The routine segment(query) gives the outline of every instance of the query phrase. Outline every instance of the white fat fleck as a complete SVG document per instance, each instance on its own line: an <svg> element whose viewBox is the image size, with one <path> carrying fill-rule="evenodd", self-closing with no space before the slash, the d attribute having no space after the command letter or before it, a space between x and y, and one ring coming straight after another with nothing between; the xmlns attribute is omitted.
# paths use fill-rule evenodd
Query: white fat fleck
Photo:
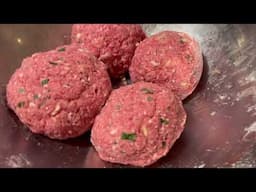
<svg viewBox="0 0 256 192"><path fill-rule="evenodd" d="M35 103L31 102L29 103L29 107L35 107L36 106Z"/></svg>
<svg viewBox="0 0 256 192"><path fill-rule="evenodd" d="M76 37L78 40L81 36L81 33L77 33Z"/></svg>
<svg viewBox="0 0 256 192"><path fill-rule="evenodd" d="M161 64L155 61L151 61L150 63L154 66L159 66Z"/></svg>
<svg viewBox="0 0 256 192"><path fill-rule="evenodd" d="M69 114L68 112L68 120L71 120L72 119L72 115L74 115L70 112Z"/></svg>
<svg viewBox="0 0 256 192"><path fill-rule="evenodd" d="M23 73L21 73L20 72L19 77L23 77Z"/></svg>
<svg viewBox="0 0 256 192"><path fill-rule="evenodd" d="M117 145L112 145L112 150L115 151L117 147Z"/></svg>
<svg viewBox="0 0 256 192"><path fill-rule="evenodd" d="M246 141L247 140L247 136L252 133L256 132L256 121L254 122L243 130L247 133L243 136L243 139L241 139Z"/></svg>
<svg viewBox="0 0 256 192"><path fill-rule="evenodd" d="M61 108L60 104L57 104L55 107L54 111L52 111L51 115L54 116L59 112Z"/></svg>
<svg viewBox="0 0 256 192"><path fill-rule="evenodd" d="M212 116L214 116L216 113L216 111L214 111L209 114Z"/></svg>
<svg viewBox="0 0 256 192"><path fill-rule="evenodd" d="M188 84L186 82L182 82L179 84L183 87L187 87Z"/></svg>
<svg viewBox="0 0 256 192"><path fill-rule="evenodd" d="M109 52L107 52L105 53L99 57L99 60L101 60L109 58L111 55L111 53Z"/></svg>
<svg viewBox="0 0 256 192"><path fill-rule="evenodd" d="M165 66L168 66L172 64L172 62L173 61L169 60L165 63Z"/></svg>
<svg viewBox="0 0 256 192"><path fill-rule="evenodd" d="M72 134L73 133L72 130L68 130L68 134Z"/></svg>
<svg viewBox="0 0 256 192"><path fill-rule="evenodd" d="M223 100L228 96L224 95L219 95L219 97L222 101Z"/></svg>
<svg viewBox="0 0 256 192"><path fill-rule="evenodd" d="M142 129L144 136L147 136L148 134L147 127L143 125L142 128Z"/></svg>
<svg viewBox="0 0 256 192"><path fill-rule="evenodd" d="M112 129L114 130L111 130L110 134L113 135L118 131L116 129Z"/></svg>

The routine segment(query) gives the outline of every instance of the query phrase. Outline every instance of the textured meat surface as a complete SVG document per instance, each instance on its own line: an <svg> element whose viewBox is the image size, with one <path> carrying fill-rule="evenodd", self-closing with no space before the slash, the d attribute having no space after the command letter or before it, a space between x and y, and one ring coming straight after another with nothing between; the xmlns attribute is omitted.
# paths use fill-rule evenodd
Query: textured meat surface
<svg viewBox="0 0 256 192"><path fill-rule="evenodd" d="M8 104L14 111L22 122L27 125L32 132L45 135L54 139L65 139L75 137L81 135L90 128L96 116L104 104L111 90L111 83L104 64L96 59L95 57L84 50L74 45L69 46L63 46L47 52L36 53L30 57L24 59L20 68L18 68L12 76L7 86L7 98Z"/></svg>
<svg viewBox="0 0 256 192"><path fill-rule="evenodd" d="M146 166L152 164L162 157L166 155L174 143L180 136L183 130L186 119L186 115L181 102L173 93L164 88L152 83L140 82L111 91L112 92L110 96L102 110L95 120L91 135L91 140L97 151L101 159L114 163L127 164L137 166Z"/></svg>
<svg viewBox="0 0 256 192"><path fill-rule="evenodd" d="M78 43L92 52L93 54L107 65L109 73L112 77L117 78L123 75L128 69L130 65L135 49L139 42L145 38L145 34L142 29L140 25L132 24L74 24L72 28L72 33L71 37L72 39L72 43Z"/></svg>
<svg viewBox="0 0 256 192"><path fill-rule="evenodd" d="M179 32L169 31L165 31L154 35L146 39L140 43L135 52L135 54L132 60L132 63L129 69L130 75L133 82L142 81L152 82L163 85L170 89L182 99L186 98L187 96L191 94L197 85L200 79L202 73L203 67L203 60L201 50L198 42L185 33Z"/></svg>

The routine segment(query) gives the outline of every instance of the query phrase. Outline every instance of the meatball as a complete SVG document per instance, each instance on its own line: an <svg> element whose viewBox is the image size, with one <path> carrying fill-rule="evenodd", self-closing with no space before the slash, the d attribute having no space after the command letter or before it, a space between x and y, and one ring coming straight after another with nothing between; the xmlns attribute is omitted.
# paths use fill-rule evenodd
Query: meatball
<svg viewBox="0 0 256 192"><path fill-rule="evenodd" d="M16 70L9 81L7 88L7 102L11 109L16 113L19 118L33 133L42 134L54 139L65 139L79 136L91 128L95 117L99 112L104 104L112 89L110 80L104 64L95 57L84 50L74 45L58 47L54 50L38 53L24 59L20 68Z"/></svg>
<svg viewBox="0 0 256 192"><path fill-rule="evenodd" d="M107 65L110 76L114 78L118 78L128 71L135 49L139 42L143 40L146 36L142 29L141 25L131 24L74 24L72 28L72 36L71 34L72 43L79 43L81 46L86 48Z"/></svg>
<svg viewBox="0 0 256 192"><path fill-rule="evenodd" d="M180 99L167 89L156 84L144 82L140 82L113 90L110 96L102 110L96 118L91 133L91 141L99 155L101 159L109 162L143 167L152 164L162 157L166 155L183 131L186 119L186 114Z"/></svg>
<svg viewBox="0 0 256 192"><path fill-rule="evenodd" d="M178 96L183 100L184 99L193 92L199 81L201 77L203 68L203 59L200 47L198 42L187 34L180 32L169 31L165 31L154 35L146 39L140 43L135 52L131 65L129 69L130 74L132 82L143 81L151 82L163 85L174 92Z"/></svg>

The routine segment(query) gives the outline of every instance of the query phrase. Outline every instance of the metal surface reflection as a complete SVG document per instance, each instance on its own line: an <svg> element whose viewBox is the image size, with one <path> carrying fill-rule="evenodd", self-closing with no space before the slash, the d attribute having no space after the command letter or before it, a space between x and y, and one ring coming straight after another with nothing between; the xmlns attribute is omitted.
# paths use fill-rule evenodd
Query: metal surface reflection
<svg viewBox="0 0 256 192"><path fill-rule="evenodd" d="M174 30L187 32L200 41L204 56L204 71L203 76L195 92L184 101L188 117L185 131L167 156L150 167L193 167L197 168L210 167L256 167L256 144L255 140L256 122L256 25L203 25L199 24L189 25L157 25L153 25L142 25L149 35L164 30ZM23 58L35 52L48 50L60 45L70 43L69 36L71 29L71 25L0 25L0 120L0 167L127 167L104 162L100 160L96 152L90 144L89 133L78 138L65 141L55 141L39 135L34 135L24 127L13 113L7 108L5 100L5 86L11 75L20 64Z"/></svg>

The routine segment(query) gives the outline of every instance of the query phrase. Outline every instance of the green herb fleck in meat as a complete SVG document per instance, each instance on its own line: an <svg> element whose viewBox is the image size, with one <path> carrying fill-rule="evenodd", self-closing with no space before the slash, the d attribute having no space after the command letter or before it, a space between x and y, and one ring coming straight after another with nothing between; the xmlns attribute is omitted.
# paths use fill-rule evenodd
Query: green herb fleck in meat
<svg viewBox="0 0 256 192"><path fill-rule="evenodd" d="M164 148L166 146L166 142L164 141L162 141L162 147Z"/></svg>
<svg viewBox="0 0 256 192"><path fill-rule="evenodd" d="M140 90L146 94L153 94L154 93L153 90L147 88L143 88Z"/></svg>
<svg viewBox="0 0 256 192"><path fill-rule="evenodd" d="M160 123L163 125L168 125L169 124L169 120L167 119L165 119L161 117L160 119Z"/></svg>
<svg viewBox="0 0 256 192"><path fill-rule="evenodd" d="M36 99L40 98L39 97L38 94L34 94L33 98Z"/></svg>
<svg viewBox="0 0 256 192"><path fill-rule="evenodd" d="M122 141L123 140L127 140L134 141L136 140L136 133L125 133L123 132L121 136Z"/></svg>
<svg viewBox="0 0 256 192"><path fill-rule="evenodd" d="M41 81L41 85L43 86L47 84L48 84L49 80L50 79L45 79Z"/></svg>
<svg viewBox="0 0 256 192"><path fill-rule="evenodd" d="M18 92L20 93L24 93L25 91L25 89L23 88L19 88Z"/></svg>
<svg viewBox="0 0 256 192"><path fill-rule="evenodd" d="M17 105L17 107L21 108L25 106L25 102L23 100L21 103L20 101Z"/></svg>
<svg viewBox="0 0 256 192"><path fill-rule="evenodd" d="M50 61L49 60L49 64L54 65L54 66L58 65L58 63Z"/></svg>
<svg viewBox="0 0 256 192"><path fill-rule="evenodd" d="M149 102L153 100L153 97L149 96L147 97L147 101L149 101Z"/></svg>
<svg viewBox="0 0 256 192"><path fill-rule="evenodd" d="M65 51L65 47L58 49L59 52L61 52Z"/></svg>

